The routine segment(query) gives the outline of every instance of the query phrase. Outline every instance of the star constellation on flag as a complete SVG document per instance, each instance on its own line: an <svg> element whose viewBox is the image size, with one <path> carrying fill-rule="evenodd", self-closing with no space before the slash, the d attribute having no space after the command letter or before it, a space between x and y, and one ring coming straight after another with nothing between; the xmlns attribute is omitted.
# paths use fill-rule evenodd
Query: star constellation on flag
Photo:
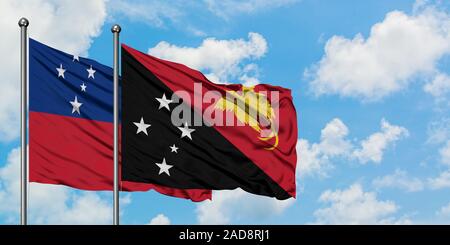
<svg viewBox="0 0 450 245"><path fill-rule="evenodd" d="M72 114L76 113L81 116L81 106L84 104L78 100L78 96L76 94L74 98L75 99L69 101L72 107ZM61 78L66 79L65 76L65 72L68 70L64 68L62 62L59 67L56 67L57 74L58 78ZM94 75L96 71L91 64L90 66L86 71L88 72L87 79L91 78L96 79ZM86 93L87 91L87 85L83 81L81 85L79 85L81 90L80 92L82 92ZM79 56L77 55L73 55L73 57L72 61L75 62L75 61L80 62ZM142 131L146 134L148 133L144 131Z"/></svg>
<svg viewBox="0 0 450 245"><path fill-rule="evenodd" d="M141 116L140 119L132 123L137 127L136 135L142 133L149 137L148 129L151 125L150 123L146 122L143 116ZM165 108L170 112L170 104L174 102L166 97L164 92L161 98L156 97L155 99L159 102L158 110ZM186 137L192 140L192 133L196 130L189 127L186 121L182 127L177 127L181 132L180 139ZM167 174L167 176L170 176L169 168L170 169L175 166L167 164L164 157L161 163L155 163L159 168L159 176L163 173ZM179 149L174 142L173 146L169 146L171 153L177 154Z"/></svg>

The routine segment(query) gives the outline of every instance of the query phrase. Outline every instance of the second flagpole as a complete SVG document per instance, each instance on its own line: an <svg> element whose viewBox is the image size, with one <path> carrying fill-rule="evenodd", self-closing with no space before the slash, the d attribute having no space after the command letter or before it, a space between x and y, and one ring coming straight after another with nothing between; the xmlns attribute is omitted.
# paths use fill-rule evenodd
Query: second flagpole
<svg viewBox="0 0 450 245"><path fill-rule="evenodd" d="M113 47L114 53L113 70L114 102L113 106L114 108L114 169L113 205L113 225L119 225L119 164L118 160L119 160L119 123L119 34L121 30L120 26L116 24L110 29L113 34Z"/></svg>

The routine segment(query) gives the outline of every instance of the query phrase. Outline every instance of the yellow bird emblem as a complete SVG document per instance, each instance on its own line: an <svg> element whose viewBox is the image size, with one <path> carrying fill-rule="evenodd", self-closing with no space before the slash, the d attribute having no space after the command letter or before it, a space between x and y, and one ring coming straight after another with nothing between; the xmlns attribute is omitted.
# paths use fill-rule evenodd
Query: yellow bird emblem
<svg viewBox="0 0 450 245"><path fill-rule="evenodd" d="M232 111L237 119L241 122L249 126L262 135L259 139L266 142L274 138L272 146L263 149L272 150L276 148L279 142L275 122L275 113L273 108L266 95L262 93L258 93L254 91L254 87L247 87L243 86L242 91L226 91L226 96L222 97L215 103L214 107L222 111ZM263 136L263 129L265 134Z"/></svg>

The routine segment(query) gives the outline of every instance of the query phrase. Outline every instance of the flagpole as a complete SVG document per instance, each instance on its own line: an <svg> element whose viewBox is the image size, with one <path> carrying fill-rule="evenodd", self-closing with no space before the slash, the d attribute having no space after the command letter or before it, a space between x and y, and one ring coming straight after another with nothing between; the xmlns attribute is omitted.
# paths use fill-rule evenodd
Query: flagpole
<svg viewBox="0 0 450 245"><path fill-rule="evenodd" d="M27 192L28 177L27 172L28 167L27 164L27 102L27 56L28 52L27 48L27 29L29 22L27 19L22 17L18 22L21 32L21 70L20 74L21 78L21 139L21 170L20 174L21 178L20 187L21 194L20 221L20 225L27 225L27 203L28 199Z"/></svg>
<svg viewBox="0 0 450 245"><path fill-rule="evenodd" d="M121 30L120 26L116 24L110 29L113 34L114 63L113 61L114 79L114 186L113 191L114 195L113 208L113 225L119 225L119 165L118 160L119 154L119 145L118 141L119 131L119 82L118 78L119 74L119 34Z"/></svg>

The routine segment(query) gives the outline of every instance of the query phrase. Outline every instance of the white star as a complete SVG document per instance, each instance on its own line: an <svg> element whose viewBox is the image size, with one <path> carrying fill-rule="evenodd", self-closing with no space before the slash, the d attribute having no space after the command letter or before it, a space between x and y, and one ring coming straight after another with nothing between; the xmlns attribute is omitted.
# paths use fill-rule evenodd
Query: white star
<svg viewBox="0 0 450 245"><path fill-rule="evenodd" d="M92 64L89 69L85 69L87 70L89 74L88 73L88 78L89 78L93 77L91 78L95 79L94 74L96 71L97 70L92 69Z"/></svg>
<svg viewBox="0 0 450 245"><path fill-rule="evenodd" d="M80 84L81 90L82 92L86 92L86 88L88 87L84 84L84 81L81 86Z"/></svg>
<svg viewBox="0 0 450 245"><path fill-rule="evenodd" d="M73 55L73 63L75 60L79 62L79 56L77 55Z"/></svg>
<svg viewBox="0 0 450 245"><path fill-rule="evenodd" d="M148 135L147 130L147 128L151 126L150 124L145 124L143 117L142 116L139 123L137 122L132 122L137 126L137 130L136 134L140 134L138 133L143 132L147 135Z"/></svg>
<svg viewBox="0 0 450 245"><path fill-rule="evenodd" d="M77 97L76 95L74 101L70 101L70 105L71 104L73 108L72 109L72 115L75 111L76 112L80 115L80 108L82 105L82 103L79 103L77 99Z"/></svg>
<svg viewBox="0 0 450 245"><path fill-rule="evenodd" d="M162 173L166 173L169 177L170 176L169 169L173 167L173 165L168 165L166 162L165 158L164 157L162 163L154 163L160 168L159 173L160 176Z"/></svg>
<svg viewBox="0 0 450 245"><path fill-rule="evenodd" d="M156 98L156 99L160 104L158 109L160 109L164 107L165 108L169 111L170 111L170 109L169 104L173 102L172 100L168 100L165 95L165 93L162 94L164 95L160 98Z"/></svg>
<svg viewBox="0 0 450 245"><path fill-rule="evenodd" d="M179 153L177 151L179 148L175 146L177 145L173 144L173 146L170 146L171 152Z"/></svg>
<svg viewBox="0 0 450 245"><path fill-rule="evenodd" d="M180 129L182 133L181 138L185 137L186 136L190 139L192 140L191 133L195 131L195 129L189 129L187 123L188 122L186 122L184 127L178 127L178 129Z"/></svg>
<svg viewBox="0 0 450 245"><path fill-rule="evenodd" d="M65 78L64 75L64 74L66 70L65 68L64 70L61 63L59 68L56 68L56 69L58 72L58 78L61 77Z"/></svg>

